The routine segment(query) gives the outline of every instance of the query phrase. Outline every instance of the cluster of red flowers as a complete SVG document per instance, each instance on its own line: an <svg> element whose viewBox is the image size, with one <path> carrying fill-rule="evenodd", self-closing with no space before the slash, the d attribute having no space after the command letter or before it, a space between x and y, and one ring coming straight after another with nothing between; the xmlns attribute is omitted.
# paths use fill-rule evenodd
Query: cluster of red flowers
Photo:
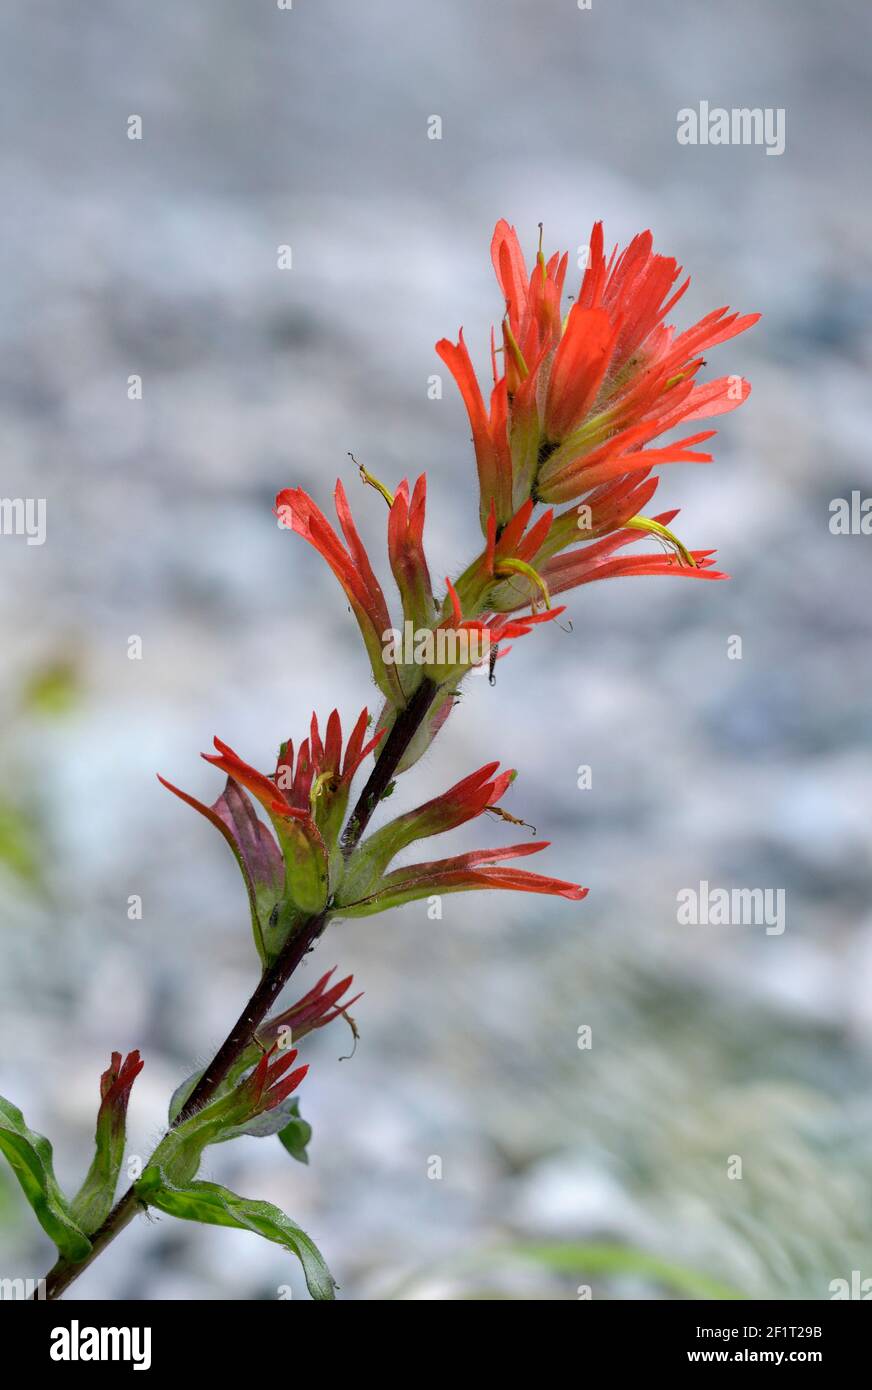
<svg viewBox="0 0 872 1390"><path fill-rule="evenodd" d="M408 845L465 823L495 806L516 774L509 771L496 776L497 763L486 765L433 800L386 823L346 856L340 844L352 775L381 739L381 731L364 743L368 714L362 711L341 760L342 734L337 711L330 715L325 743L320 740L316 716L312 718L310 738L301 744L294 769L292 743L282 744L276 771L268 777L242 761L228 746L216 739L217 753L201 755L227 774L227 786L211 807L160 778L165 786L215 824L234 851L248 890L255 940L266 967L305 916L330 910L345 917L369 915L428 895L482 888L506 888L581 898L587 891L567 882L523 871L492 867L504 859L529 855L548 848L545 840L411 865L387 873L389 863ZM267 812L274 834L257 818L249 792Z"/></svg>
<svg viewBox="0 0 872 1390"><path fill-rule="evenodd" d="M436 597L424 546L426 480L401 481L393 494L362 467L361 474L387 502L387 557L399 592L403 624L424 639L412 655L387 641L395 629L386 598L354 522L341 481L334 494L340 534L302 488L284 489L275 500L279 523L309 541L335 573L358 624L384 705L370 737L370 718L364 709L344 749L338 713L331 713L323 741L315 717L294 761L293 744L281 745L277 770L267 776L251 767L218 739L207 759L227 775L227 786L212 807L169 787L216 825L235 852L248 890L254 935L266 969L307 915L364 916L423 896L481 888L501 888L581 898L586 889L500 863L543 850L546 842L527 843L395 868L389 864L406 846L495 809L498 803L515 775L489 763L435 799L395 818L350 848L342 839L352 778L426 681L428 699L418 732L396 770L405 771L431 741L454 705L459 683L476 664L505 655L508 642L559 616L551 596L594 580L623 575L664 574L721 579L708 550L688 550L669 528L676 513L641 514L658 487L653 468L676 462L706 462L710 429L663 441L674 428L731 410L746 400L750 387L740 375L700 382L704 351L750 328L758 315L738 316L721 307L679 334L665 320L688 287L675 260L654 253L650 231L606 257L601 223L594 225L579 290L565 316L561 305L569 257L538 253L529 273L514 229L501 220L492 240L492 259L505 307L499 344L491 333L492 389L486 403L463 337L435 345L457 382L469 415L478 474L483 551ZM655 553L618 553L647 535L658 541ZM273 833L256 817L251 796L266 810ZM471 653L460 640L472 636L481 641ZM327 977L306 1007L317 1008Z"/></svg>
<svg viewBox="0 0 872 1390"><path fill-rule="evenodd" d="M498 526L504 526L527 499L558 503L576 500L602 485L632 476L637 486L653 465L682 461L709 461L710 455L693 451L714 432L695 434L659 449L647 448L651 441L676 425L729 411L746 400L750 387L741 377L727 377L697 386L703 351L749 328L759 316L728 315L725 307L714 311L679 336L663 321L688 288L689 279L672 292L682 270L674 259L654 254L650 230L638 235L622 253L604 257L602 223L594 224L579 294L563 320L561 305L568 255L545 258L541 249L529 277L515 231L504 220L497 224L492 243L492 260L507 308L503 322L503 371L497 371L497 351L492 352L494 383L488 412L461 333L457 345L442 339L436 348L458 383L470 416L479 474L483 527L493 507Z"/></svg>
<svg viewBox="0 0 872 1390"><path fill-rule="evenodd" d="M419 477L411 493L404 480L394 495L377 483L389 504L388 553L405 619L416 630L475 629L487 636L491 650L564 611L551 605L552 596L595 580L626 575L664 574L719 580L711 550L689 550L669 528L677 512L641 515L658 487L653 468L675 462L709 462L712 455L699 449L715 432L707 429L665 442L660 438L679 426L730 411L747 399L750 385L738 374L700 383L705 351L749 328L759 317L716 309L681 334L664 322L689 285L675 259L654 253L650 231L639 234L623 252L605 256L601 223L594 225L580 290L564 318L561 305L568 257L539 252L528 274L515 230L501 220L492 240L492 258L505 305L499 349L492 333L493 385L487 405L461 332L457 343L442 339L436 349L456 379L469 414L479 479L479 511L486 548L436 601L423 544L427 481ZM334 495L343 541L303 489L286 489L276 498L279 521L305 538L326 559L343 588L363 634L375 680L387 702L379 725L388 726L424 676L454 689L470 663L406 662L385 659L385 637L392 627L388 605L355 526L341 482ZM655 552L620 553L647 535L658 541ZM449 710L435 703L432 737ZM547 508L534 519L537 503Z"/></svg>

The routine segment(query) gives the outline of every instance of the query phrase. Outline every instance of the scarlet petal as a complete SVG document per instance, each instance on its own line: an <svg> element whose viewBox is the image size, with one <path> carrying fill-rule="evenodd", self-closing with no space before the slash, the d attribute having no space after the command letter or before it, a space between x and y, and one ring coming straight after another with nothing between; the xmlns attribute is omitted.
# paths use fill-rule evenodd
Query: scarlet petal
<svg viewBox="0 0 872 1390"><path fill-rule="evenodd" d="M232 749L216 737L214 743L218 752L214 754L202 754L203 759L218 767L234 780L249 790L266 808L270 808L276 800L276 788L271 779L242 761Z"/></svg>
<svg viewBox="0 0 872 1390"><path fill-rule="evenodd" d="M605 375L616 340L616 333L608 313L600 308L586 309L574 304L552 365L545 411L545 432L549 440L558 441L566 437L577 423L583 419L594 399Z"/></svg>
<svg viewBox="0 0 872 1390"><path fill-rule="evenodd" d="M528 843L495 850L483 850L442 860L412 865L389 874L379 884L378 891L355 903L346 904L343 910L352 916L370 915L393 905L414 900L435 893L494 888L554 895L580 901L589 890L572 883L518 869L503 869L492 867L500 860L536 853L547 847L547 842L532 844Z"/></svg>
<svg viewBox="0 0 872 1390"><path fill-rule="evenodd" d="M100 1087L101 1095L101 1105L126 1110L132 1085L145 1065L137 1049L128 1054L122 1063L121 1054L115 1051L111 1055L110 1066L101 1077Z"/></svg>
<svg viewBox="0 0 872 1390"><path fill-rule="evenodd" d="M503 219L496 224L491 245L491 255L498 281L508 308L512 330L516 337L519 333L522 315L526 307L528 278L524 258L515 229Z"/></svg>
<svg viewBox="0 0 872 1390"><path fill-rule="evenodd" d="M455 588L449 577L446 577L446 584L452 607L455 626L460 626L463 620L462 615L462 608Z"/></svg>
<svg viewBox="0 0 872 1390"><path fill-rule="evenodd" d="M436 352L451 372L459 389L468 413L476 447L488 439L488 419L481 390L463 336L462 328L459 333L459 342L455 345L445 338L436 343Z"/></svg>
<svg viewBox="0 0 872 1390"><path fill-rule="evenodd" d="M324 752L325 767L338 771L341 763L342 749L342 737L341 722L338 712L335 708L329 716L327 725Z"/></svg>
<svg viewBox="0 0 872 1390"><path fill-rule="evenodd" d="M436 351L454 376L466 406L472 430L480 488L480 517L483 529L487 527L487 518L491 503L495 503L498 519L505 522L511 510L512 468L507 432L507 395L505 377L496 383L491 399L489 415L461 331L456 345L444 338L436 344Z"/></svg>
<svg viewBox="0 0 872 1390"><path fill-rule="evenodd" d="M269 1090L266 1110L274 1109L278 1105L299 1086L309 1070L307 1063L278 1082Z"/></svg>

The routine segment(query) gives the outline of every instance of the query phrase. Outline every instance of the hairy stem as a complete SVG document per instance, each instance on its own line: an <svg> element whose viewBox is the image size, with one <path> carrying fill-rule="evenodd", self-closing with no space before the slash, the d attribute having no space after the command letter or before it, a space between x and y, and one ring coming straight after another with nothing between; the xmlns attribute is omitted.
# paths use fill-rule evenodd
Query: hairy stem
<svg viewBox="0 0 872 1390"><path fill-rule="evenodd" d="M175 1127L211 1099L228 1073L248 1046L284 987L324 930L330 914L326 911L303 922L273 964L264 973L256 989L173 1123ZM400 762L428 712L438 689L434 683L426 679L419 685L404 710L400 711L351 814L343 839L343 849L348 855L359 842L374 811L396 772ZM92 1250L84 1260L73 1264L62 1256L45 1277L45 1299L56 1300L130 1222L142 1205L131 1186L114 1206L101 1226L91 1237Z"/></svg>

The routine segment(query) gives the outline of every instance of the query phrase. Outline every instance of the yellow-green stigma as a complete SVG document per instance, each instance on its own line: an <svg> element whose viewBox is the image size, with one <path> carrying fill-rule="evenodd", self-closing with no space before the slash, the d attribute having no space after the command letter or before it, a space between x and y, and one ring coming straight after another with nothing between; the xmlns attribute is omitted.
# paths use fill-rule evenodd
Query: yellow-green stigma
<svg viewBox="0 0 872 1390"><path fill-rule="evenodd" d="M531 565L517 558L508 558L498 562L495 568L495 575L507 577L515 573L522 575L539 590L542 595L546 610L551 608L550 594L546 582Z"/></svg>
<svg viewBox="0 0 872 1390"><path fill-rule="evenodd" d="M511 329L507 316L503 322L503 329L506 348L512 359L521 379L525 380L529 373L524 357Z"/></svg>
<svg viewBox="0 0 872 1390"><path fill-rule="evenodd" d="M363 464L358 462L352 453L349 451L348 455L358 469L361 480L364 484L372 487L382 495L386 502L389 508L393 506L394 496L374 475L369 472Z"/></svg>
<svg viewBox="0 0 872 1390"><path fill-rule="evenodd" d="M697 568L697 563L690 551L674 533L661 523L653 519L639 515L626 521L624 527L637 530L657 536L666 546L674 551L680 559L690 567Z"/></svg>
<svg viewBox="0 0 872 1390"><path fill-rule="evenodd" d="M334 772L323 772L313 782L310 792L310 807L314 810L316 802L322 794L323 790L330 785L334 778Z"/></svg>

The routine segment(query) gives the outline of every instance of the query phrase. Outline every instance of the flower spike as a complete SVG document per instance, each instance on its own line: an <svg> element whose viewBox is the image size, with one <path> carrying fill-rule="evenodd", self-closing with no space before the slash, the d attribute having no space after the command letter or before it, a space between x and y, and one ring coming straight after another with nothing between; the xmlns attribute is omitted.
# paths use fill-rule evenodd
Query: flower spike
<svg viewBox="0 0 872 1390"><path fill-rule="evenodd" d="M563 549L616 532L624 545L629 520L641 531L640 509L658 486L651 468L678 462L710 463L712 454L700 449L715 433L704 429L667 443L654 442L675 427L731 411L746 401L751 386L737 374L698 384L704 352L749 329L760 317L716 309L679 334L665 321L690 284L673 258L655 254L650 230L637 235L623 252L605 256L602 223L593 225L581 288L564 321L560 310L567 256L544 257L541 247L528 274L515 229L502 219L496 226L490 251L505 307L502 375L495 370L494 400L505 400L505 410L486 414L465 343L438 343L436 349L455 377L469 414L479 467L481 523L487 543L485 551L456 584L467 613L516 610L536 595L533 576L513 585L496 582L514 560L526 562L551 589L547 563ZM599 552L556 566L561 589L617 574L671 572L675 567L656 556L605 564ZM528 525L533 502L577 504L559 516L528 555L511 552ZM683 572L696 577L717 577L710 567L689 562L685 551ZM496 487L495 479L511 472L511 486ZM494 565L494 550L503 545L502 565Z"/></svg>

